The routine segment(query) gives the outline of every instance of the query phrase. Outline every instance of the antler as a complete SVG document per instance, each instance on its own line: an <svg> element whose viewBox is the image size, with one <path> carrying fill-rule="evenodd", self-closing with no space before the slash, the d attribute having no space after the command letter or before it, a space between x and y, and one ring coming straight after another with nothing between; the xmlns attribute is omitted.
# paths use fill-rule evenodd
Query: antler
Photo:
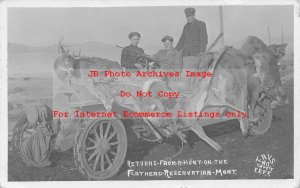
<svg viewBox="0 0 300 188"><path fill-rule="evenodd" d="M63 38L62 36L59 40L58 48L59 52L65 55L65 54L69 54L69 49L67 49L67 51L63 48L66 47L66 46L62 44Z"/></svg>
<svg viewBox="0 0 300 188"><path fill-rule="evenodd" d="M59 46L62 46L63 37L62 36L59 40Z"/></svg>
<svg viewBox="0 0 300 188"><path fill-rule="evenodd" d="M61 54L65 55L69 55L70 50L68 47L67 51L64 47L66 47L67 46L62 44L63 38L63 37L59 39L58 44L59 42L58 46L58 50ZM82 49L80 49L78 55L75 55L75 53L73 50L73 57L80 57ZM72 56L71 54L70 56Z"/></svg>
<svg viewBox="0 0 300 188"><path fill-rule="evenodd" d="M63 37L59 39L58 44L59 42L58 46L58 50L60 53L64 53L65 51L62 45Z"/></svg>

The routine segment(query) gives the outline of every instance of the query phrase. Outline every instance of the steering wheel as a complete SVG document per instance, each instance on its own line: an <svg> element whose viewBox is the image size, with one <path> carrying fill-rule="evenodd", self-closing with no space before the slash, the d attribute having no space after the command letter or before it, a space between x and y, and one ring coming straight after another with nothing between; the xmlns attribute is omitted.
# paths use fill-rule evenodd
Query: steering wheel
<svg viewBox="0 0 300 188"><path fill-rule="evenodd" d="M145 69L147 67L148 63L146 57L141 56L137 56L136 61L137 66L138 64L137 68L140 69Z"/></svg>
<svg viewBox="0 0 300 188"><path fill-rule="evenodd" d="M136 60L136 64L138 64L138 69L149 70L156 69L160 67L161 66L157 63L156 62L152 63L154 61L150 61L152 60L148 58L143 56L138 56Z"/></svg>

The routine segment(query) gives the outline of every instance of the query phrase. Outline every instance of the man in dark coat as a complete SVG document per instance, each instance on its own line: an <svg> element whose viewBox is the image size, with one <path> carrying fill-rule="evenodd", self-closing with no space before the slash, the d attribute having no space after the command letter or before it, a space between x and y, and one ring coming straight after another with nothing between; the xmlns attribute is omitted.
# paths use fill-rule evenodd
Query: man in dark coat
<svg viewBox="0 0 300 188"><path fill-rule="evenodd" d="M136 65L134 64L138 63L136 61L139 54L144 53L144 50L141 48L137 46L139 42L141 35L137 32L131 32L128 37L129 37L131 43L130 45L123 48L121 56L121 66L125 67L127 69L136 69Z"/></svg>
<svg viewBox="0 0 300 188"><path fill-rule="evenodd" d="M200 55L205 52L208 40L207 31L205 22L197 20L195 17L195 9L193 8L188 8L184 9L187 21L183 29L183 32L180 38L176 47L175 48L176 50L181 51L183 57L184 56L195 56Z"/></svg>

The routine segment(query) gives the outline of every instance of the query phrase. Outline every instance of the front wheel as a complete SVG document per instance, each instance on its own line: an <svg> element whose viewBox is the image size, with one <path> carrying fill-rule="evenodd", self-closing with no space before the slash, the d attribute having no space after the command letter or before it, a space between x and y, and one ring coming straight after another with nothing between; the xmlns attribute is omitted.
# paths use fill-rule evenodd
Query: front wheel
<svg viewBox="0 0 300 188"><path fill-rule="evenodd" d="M81 125L75 139L75 144L74 153L75 163L80 173L86 176L90 179L102 180L105 179L110 178L119 172L120 167L122 166L126 156L127 150L127 138L125 128L120 120L112 119L109 120L105 119L94 119L82 124Z"/></svg>

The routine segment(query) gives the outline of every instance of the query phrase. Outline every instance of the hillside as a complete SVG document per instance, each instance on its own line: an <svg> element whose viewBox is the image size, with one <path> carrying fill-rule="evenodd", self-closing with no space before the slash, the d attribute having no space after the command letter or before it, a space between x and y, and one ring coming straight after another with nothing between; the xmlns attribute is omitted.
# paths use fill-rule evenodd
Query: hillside
<svg viewBox="0 0 300 188"><path fill-rule="evenodd" d="M9 75L41 73L45 73L49 74L52 73L53 68L53 64L56 58L60 55L58 51L57 45L44 46L40 47L35 47L29 46L13 43L8 43L8 71ZM121 52L121 49L105 44L97 42L88 42L81 44L66 44L69 49L71 54L73 53L77 54L81 49L81 55L100 57L107 58L112 60L119 61Z"/></svg>
<svg viewBox="0 0 300 188"><path fill-rule="evenodd" d="M49 76L51 76L53 69L53 64L55 60L59 55L57 44L50 45L46 46L36 47L30 46L14 43L8 43L8 74L12 76L25 76L29 75L32 76L38 74L40 76L46 74ZM94 41L91 41L80 44L65 44L66 48L70 49L70 53L78 54L81 49L81 55L98 57L105 58L116 61L120 62L121 49L116 47L115 46ZM163 47L161 43L156 46L152 45L142 46L147 54L153 54ZM288 40L287 54L293 52L293 43ZM229 43L226 45L232 45L237 48L239 48L242 42L235 42L231 44ZM280 43L278 39L271 41L275 43ZM218 50L218 44L213 50L213 51Z"/></svg>

